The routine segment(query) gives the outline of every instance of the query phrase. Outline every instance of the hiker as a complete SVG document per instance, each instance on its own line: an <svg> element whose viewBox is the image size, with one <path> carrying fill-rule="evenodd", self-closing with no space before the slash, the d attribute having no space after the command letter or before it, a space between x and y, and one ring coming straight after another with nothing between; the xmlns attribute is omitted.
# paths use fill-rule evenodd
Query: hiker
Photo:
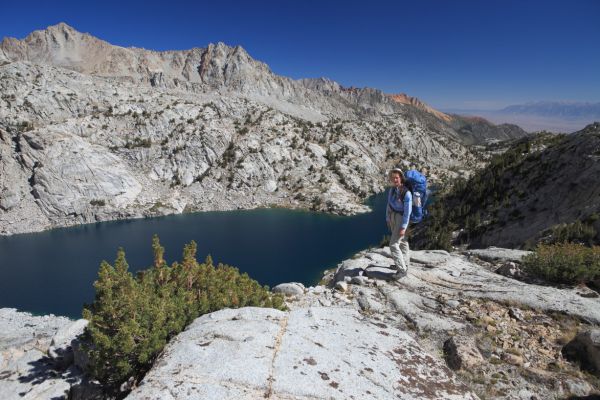
<svg viewBox="0 0 600 400"><path fill-rule="evenodd" d="M398 279L406 276L409 264L409 245L406 239L406 231L410 220L410 216L412 208L412 194L404 184L405 178L402 170L398 168L393 168L389 174L390 183L392 184L388 194L388 203L386 209L386 221L391 233L390 243L389 245L391 252L397 271L394 278Z"/></svg>

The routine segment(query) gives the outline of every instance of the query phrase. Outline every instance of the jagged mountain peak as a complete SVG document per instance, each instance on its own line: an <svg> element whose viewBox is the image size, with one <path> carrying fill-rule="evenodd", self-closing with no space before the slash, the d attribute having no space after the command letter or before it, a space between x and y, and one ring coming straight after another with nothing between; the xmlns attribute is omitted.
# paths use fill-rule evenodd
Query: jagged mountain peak
<svg viewBox="0 0 600 400"><path fill-rule="evenodd" d="M224 89L247 97L264 99L275 108L287 109L289 104L316 111L321 114L345 118L356 118L357 114L371 116L375 113L391 114L402 110L398 102L393 101L379 89L345 87L327 78L295 80L274 74L266 64L256 60L240 45L231 46L222 42L212 43L203 48L175 51L154 51L132 47L127 48L116 46L88 34L83 34L64 22L41 30L35 31L22 40L12 38L4 41L0 47L0 57L13 61L26 61L53 65L91 75L117 78L134 83L143 83L170 89L207 92ZM427 112L436 111L430 108L420 107ZM439 118L439 113L433 113Z"/></svg>

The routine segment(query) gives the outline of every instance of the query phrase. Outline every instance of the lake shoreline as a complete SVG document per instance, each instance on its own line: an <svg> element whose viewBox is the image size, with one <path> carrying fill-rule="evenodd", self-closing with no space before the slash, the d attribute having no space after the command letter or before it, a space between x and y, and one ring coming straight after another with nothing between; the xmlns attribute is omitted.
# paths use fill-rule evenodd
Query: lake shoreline
<svg viewBox="0 0 600 400"><path fill-rule="evenodd" d="M321 278L324 270L336 267L338 263L367 247L378 245L385 234L384 211L385 196L381 194L367 199L366 206L372 211L351 216L343 216L297 208L293 209L281 207L207 212L195 212L146 218L127 219L67 227L9 236L0 236L0 254L4 255L6 268L0 268L6 278L0 284L0 306L13 308L41 315L52 313L77 318L81 312L81 306L93 299L93 283L96 278L99 265L104 259L111 263L120 247L124 248L132 274L152 266L151 237L157 233L166 248L166 259L169 264L177 259L184 245L194 239L198 245L198 259L202 260L209 254L216 262L234 266L260 283L272 287L283 282L297 281L309 286L317 284ZM27 292L36 293L27 297Z"/></svg>

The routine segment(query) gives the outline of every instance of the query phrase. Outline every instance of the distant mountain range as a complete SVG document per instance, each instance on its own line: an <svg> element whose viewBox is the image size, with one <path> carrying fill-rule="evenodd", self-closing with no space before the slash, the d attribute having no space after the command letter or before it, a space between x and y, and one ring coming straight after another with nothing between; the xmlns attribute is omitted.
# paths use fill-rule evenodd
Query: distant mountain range
<svg viewBox="0 0 600 400"><path fill-rule="evenodd" d="M510 123L518 125L529 132L545 130L552 132L561 132L566 133L576 131L593 122L600 121L600 102L596 103L582 102L563 102L541 101L539 102L533 102L517 105L511 105L499 110L479 110L449 109L445 110L446 113L467 116L479 116L487 119L495 123Z"/></svg>
<svg viewBox="0 0 600 400"><path fill-rule="evenodd" d="M512 105L499 110L498 113L503 114L526 115L534 115L550 117L559 117L572 119L587 118L600 118L600 102L596 103L578 102L559 102L542 101L538 102L532 102L520 105Z"/></svg>

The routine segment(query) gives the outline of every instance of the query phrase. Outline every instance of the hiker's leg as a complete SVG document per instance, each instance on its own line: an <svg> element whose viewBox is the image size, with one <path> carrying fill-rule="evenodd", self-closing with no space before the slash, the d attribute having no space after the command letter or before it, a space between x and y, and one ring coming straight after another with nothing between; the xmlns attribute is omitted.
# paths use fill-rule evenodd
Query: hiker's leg
<svg viewBox="0 0 600 400"><path fill-rule="evenodd" d="M407 266L404 257L401 250L401 239L402 239L399 235L399 230L401 225L402 217L399 213L394 213L391 223L391 229L392 229L390 241L390 251L393 259L399 271L407 271Z"/></svg>
<svg viewBox="0 0 600 400"><path fill-rule="evenodd" d="M399 242L399 247L402 254L403 254L403 258L405 262L407 269L410 265L410 253L409 244L405 235Z"/></svg>

